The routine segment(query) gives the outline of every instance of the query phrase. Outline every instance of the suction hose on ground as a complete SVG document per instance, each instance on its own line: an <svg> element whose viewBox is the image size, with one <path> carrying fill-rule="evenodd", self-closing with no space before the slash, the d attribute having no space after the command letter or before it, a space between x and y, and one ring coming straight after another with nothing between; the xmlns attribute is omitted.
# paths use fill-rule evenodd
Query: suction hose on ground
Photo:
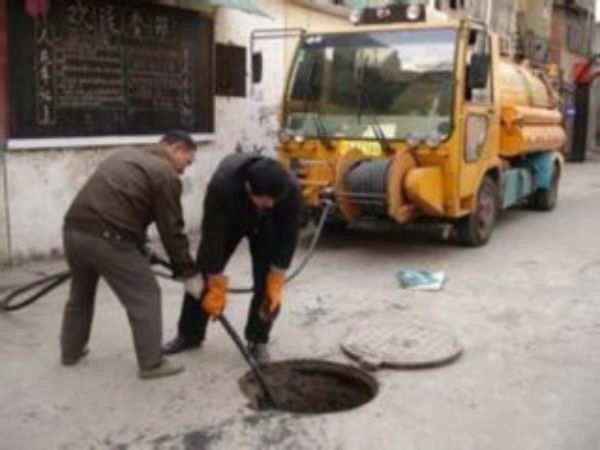
<svg viewBox="0 0 600 450"><path fill-rule="evenodd" d="M70 278L70 271L65 271L43 277L35 281L21 286L9 292L5 298L4 297L0 303L0 310L7 311L11 311L23 308L34 302ZM36 288L40 288L34 294L24 299L19 301L19 296Z"/></svg>
<svg viewBox="0 0 600 450"><path fill-rule="evenodd" d="M72 274L67 270L43 277L39 279L16 288L8 292L6 296L0 300L0 311L12 311L21 309L31 304L69 279ZM333 208L333 203L326 200L314 236L310 244L307 252L300 264L292 271L286 279L287 283L291 281L301 272L312 257L321 234L328 215ZM234 287L227 290L234 294L249 293L253 291L253 287L238 288ZM158 264L170 268L169 262L156 257L151 260L151 264ZM37 288L37 290L31 295L23 299L19 297ZM155 272L158 276L165 278L172 279L163 273Z"/></svg>

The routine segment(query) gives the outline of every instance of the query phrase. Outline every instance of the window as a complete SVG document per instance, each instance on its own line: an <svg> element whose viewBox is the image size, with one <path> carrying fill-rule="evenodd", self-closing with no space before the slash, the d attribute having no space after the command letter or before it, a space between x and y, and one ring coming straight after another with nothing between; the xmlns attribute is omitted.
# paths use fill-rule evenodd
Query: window
<svg viewBox="0 0 600 450"><path fill-rule="evenodd" d="M317 5L328 5L343 6L350 7L355 6L356 2L356 0L352 1L353 0L307 0L308 3L313 3Z"/></svg>
<svg viewBox="0 0 600 450"><path fill-rule="evenodd" d="M326 135L332 138L356 138L375 139L379 128L387 139L404 139L411 133L418 132L424 135L447 136L452 122L456 35L454 29L414 29L410 30L387 30L305 35L294 62L286 97L284 122L287 129L295 133L300 131L306 136Z"/></svg>
<svg viewBox="0 0 600 450"><path fill-rule="evenodd" d="M326 12L333 12L335 15L335 10L343 10L344 8L349 10L356 9L361 9L367 7L371 8L373 7L388 6L398 1L396 0L293 0L291 1L309 7L314 7L317 9L321 9ZM329 8L333 6L335 8Z"/></svg>
<svg viewBox="0 0 600 450"><path fill-rule="evenodd" d="M486 116L478 115L469 115L467 118L466 127L464 153L464 158L466 162L474 162L478 160L484 148L487 137L488 123L488 119Z"/></svg>
<svg viewBox="0 0 600 450"><path fill-rule="evenodd" d="M222 96L246 97L246 48L240 46L217 44L216 47L216 95Z"/></svg>
<svg viewBox="0 0 600 450"><path fill-rule="evenodd" d="M569 51L573 53L580 54L584 53L583 48L583 38L582 34L583 27L579 26L574 22L568 22L566 30L566 46Z"/></svg>
<svg viewBox="0 0 600 450"><path fill-rule="evenodd" d="M475 54L479 54L490 55L491 47L490 39L483 30L471 29L469 32L469 46L467 54L467 68L466 79L468 80L469 69L472 57ZM484 88L472 89L467 86L465 94L465 99L476 103L491 103L492 99L492 86L491 79L492 73L491 60L488 56L488 77L487 84Z"/></svg>

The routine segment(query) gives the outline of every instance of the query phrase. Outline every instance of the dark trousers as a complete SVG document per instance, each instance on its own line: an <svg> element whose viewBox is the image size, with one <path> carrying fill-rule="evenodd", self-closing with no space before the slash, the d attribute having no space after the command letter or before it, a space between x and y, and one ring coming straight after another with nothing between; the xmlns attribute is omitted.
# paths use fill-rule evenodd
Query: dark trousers
<svg viewBox="0 0 600 450"><path fill-rule="evenodd" d="M272 327L273 321L265 321L260 318L259 311L265 296L266 286L266 278L271 265L272 229L266 225L259 228L257 232L246 235L242 233L232 235L226 244L226 259L229 259L245 235L249 239L253 273L253 295L250 302L245 331L245 338L247 342L267 343L269 339L269 334ZM204 340L209 317L202 308L198 299L186 294L184 297L178 325L178 334L182 336L200 341Z"/></svg>
<svg viewBox="0 0 600 450"><path fill-rule="evenodd" d="M161 347L162 341L162 318L160 289L147 258L143 256L135 244L127 242L116 242L93 235L71 230L65 230L63 236L66 257L72 276L69 298L65 306L61 336L61 348L63 357L69 359L77 358L88 343L93 319L97 284L100 277L104 278L125 308L133 336L135 350L139 367L143 369L154 366L162 361Z"/></svg>

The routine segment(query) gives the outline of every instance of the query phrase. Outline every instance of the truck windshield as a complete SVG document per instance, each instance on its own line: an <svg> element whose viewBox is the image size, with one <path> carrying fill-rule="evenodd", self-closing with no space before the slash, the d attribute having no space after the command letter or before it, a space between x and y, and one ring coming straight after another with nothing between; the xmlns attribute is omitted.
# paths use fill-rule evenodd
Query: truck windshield
<svg viewBox="0 0 600 450"><path fill-rule="evenodd" d="M289 131L309 136L339 138L403 140L409 134L417 133L445 137L450 131L453 101L456 31L452 29L430 29L426 30L401 30L357 33L315 34L305 36L296 55L285 99L284 127Z"/></svg>

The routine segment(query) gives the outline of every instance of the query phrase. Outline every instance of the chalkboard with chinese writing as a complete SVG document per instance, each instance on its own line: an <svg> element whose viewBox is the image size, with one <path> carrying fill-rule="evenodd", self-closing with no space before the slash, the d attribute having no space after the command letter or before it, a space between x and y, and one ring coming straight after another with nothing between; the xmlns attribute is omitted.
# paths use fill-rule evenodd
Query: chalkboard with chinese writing
<svg viewBox="0 0 600 450"><path fill-rule="evenodd" d="M9 0L9 65L11 137L72 136L130 134L157 134L173 128L181 128L194 132L213 132L213 70L212 21L194 12L137 1L52 0L47 17L34 19L26 14L23 0Z"/></svg>

